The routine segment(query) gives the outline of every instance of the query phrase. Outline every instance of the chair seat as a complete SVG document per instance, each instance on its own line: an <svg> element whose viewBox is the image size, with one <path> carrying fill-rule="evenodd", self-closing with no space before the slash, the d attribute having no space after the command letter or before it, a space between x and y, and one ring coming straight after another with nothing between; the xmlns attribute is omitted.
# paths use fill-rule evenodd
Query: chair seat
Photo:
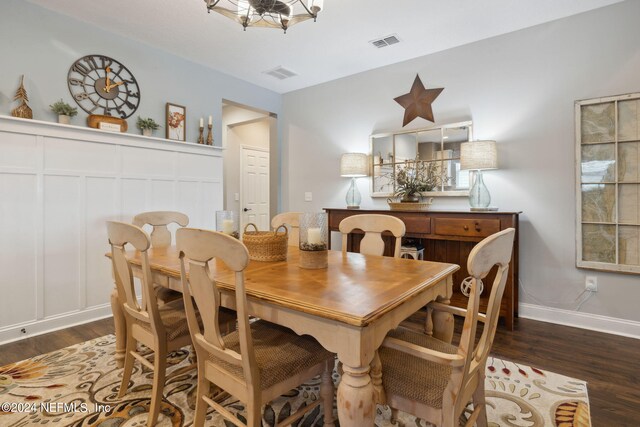
<svg viewBox="0 0 640 427"><path fill-rule="evenodd" d="M180 337L188 336L189 332L183 299L179 299L167 303L159 307L159 313L165 328L167 341L172 341ZM221 308L219 314L219 321L220 325L231 324L235 324L236 316L234 311ZM150 324L142 322L136 322L145 330L151 332ZM198 321L202 327L200 316L198 314Z"/></svg>
<svg viewBox="0 0 640 427"><path fill-rule="evenodd" d="M155 286L155 290L157 299L161 305L163 305L176 300L182 299L182 295L180 292L161 286Z"/></svg>
<svg viewBox="0 0 640 427"><path fill-rule="evenodd" d="M287 328L264 321L259 320L251 324L251 332L256 360L260 374L260 386L262 391L276 384L284 381L299 373L303 372L328 359L333 359L334 355L326 350L314 339L308 336L300 336ZM244 373L241 367L226 362L214 356L210 356L210 362L224 369L233 375L244 379ZM240 354L239 332L235 331L223 337L226 347Z"/></svg>
<svg viewBox="0 0 640 427"><path fill-rule="evenodd" d="M440 365L390 348L382 347L378 350L382 366L382 382L386 393L403 397L415 401L423 403L434 408L442 408L442 400L444 392L450 379L451 367ZM427 348L449 354L457 353L457 347L427 335L400 328L389 333L388 336Z"/></svg>

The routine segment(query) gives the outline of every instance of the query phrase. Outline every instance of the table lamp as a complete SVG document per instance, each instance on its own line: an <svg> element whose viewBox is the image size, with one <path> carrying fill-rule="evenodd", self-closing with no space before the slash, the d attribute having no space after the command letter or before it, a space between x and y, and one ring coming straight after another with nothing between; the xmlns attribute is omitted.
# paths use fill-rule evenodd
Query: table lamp
<svg viewBox="0 0 640 427"><path fill-rule="evenodd" d="M368 162L368 158L367 154L361 153L346 153L342 155L340 165L340 172L342 177L350 177L352 178L350 187L346 195L347 209L360 209L361 195L356 184L356 178L368 176L369 169Z"/></svg>
<svg viewBox="0 0 640 427"><path fill-rule="evenodd" d="M483 178L482 171L485 170L497 169L497 150L495 141L474 141L461 143L460 170L471 170L476 171L475 179L469 193L469 200L471 211L494 211L498 208L489 206L491 199L490 194L484 183Z"/></svg>

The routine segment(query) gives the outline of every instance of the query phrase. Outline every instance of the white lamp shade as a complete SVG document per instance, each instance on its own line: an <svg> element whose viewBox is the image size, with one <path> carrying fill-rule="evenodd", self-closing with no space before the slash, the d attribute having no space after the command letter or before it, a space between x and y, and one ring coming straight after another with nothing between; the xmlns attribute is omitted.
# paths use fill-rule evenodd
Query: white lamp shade
<svg viewBox="0 0 640 427"><path fill-rule="evenodd" d="M369 172L368 158L367 154L361 153L346 153L342 155L340 165L340 173L342 177L363 177L368 176Z"/></svg>
<svg viewBox="0 0 640 427"><path fill-rule="evenodd" d="M497 169L497 149L495 141L474 141L470 142L461 143L460 166L460 170L478 170Z"/></svg>

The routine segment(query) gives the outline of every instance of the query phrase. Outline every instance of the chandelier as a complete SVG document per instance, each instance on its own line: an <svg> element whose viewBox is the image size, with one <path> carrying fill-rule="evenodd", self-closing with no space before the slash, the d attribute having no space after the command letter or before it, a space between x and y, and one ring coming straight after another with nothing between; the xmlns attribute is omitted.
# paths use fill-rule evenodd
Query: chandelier
<svg viewBox="0 0 640 427"><path fill-rule="evenodd" d="M247 27L251 26L277 28L283 29L285 33L289 27L299 22L312 18L316 20L318 13L322 10L323 0L205 0L206 6L209 12L213 10L243 25L245 32Z"/></svg>

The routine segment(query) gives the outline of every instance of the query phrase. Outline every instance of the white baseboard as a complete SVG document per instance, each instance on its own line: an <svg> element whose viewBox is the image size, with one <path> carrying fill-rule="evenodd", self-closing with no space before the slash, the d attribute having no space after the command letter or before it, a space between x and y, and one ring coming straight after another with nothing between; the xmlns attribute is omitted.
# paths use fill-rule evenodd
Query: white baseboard
<svg viewBox="0 0 640 427"><path fill-rule="evenodd" d="M80 311L69 312L39 320L27 322L3 328L0 328L0 345L51 332L90 322L112 316L111 305L108 303ZM21 332L24 328L25 332Z"/></svg>
<svg viewBox="0 0 640 427"><path fill-rule="evenodd" d="M522 303L519 306L519 317L546 322L570 326L618 335L640 339L640 322L587 313L542 306L532 304Z"/></svg>

